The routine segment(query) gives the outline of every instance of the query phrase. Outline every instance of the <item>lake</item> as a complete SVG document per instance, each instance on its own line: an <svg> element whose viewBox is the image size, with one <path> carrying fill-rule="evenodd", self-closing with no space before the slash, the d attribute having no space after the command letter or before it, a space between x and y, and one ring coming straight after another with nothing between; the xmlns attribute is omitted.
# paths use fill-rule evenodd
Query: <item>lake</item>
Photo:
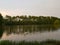
<svg viewBox="0 0 60 45"><path fill-rule="evenodd" d="M4 25L4 30L2 35L1 40L8 40L12 41L10 40L15 41L44 41L50 39L56 40L60 40L60 27L49 25L14 25L10 26L12 25L8 26L9 25L5 26Z"/></svg>

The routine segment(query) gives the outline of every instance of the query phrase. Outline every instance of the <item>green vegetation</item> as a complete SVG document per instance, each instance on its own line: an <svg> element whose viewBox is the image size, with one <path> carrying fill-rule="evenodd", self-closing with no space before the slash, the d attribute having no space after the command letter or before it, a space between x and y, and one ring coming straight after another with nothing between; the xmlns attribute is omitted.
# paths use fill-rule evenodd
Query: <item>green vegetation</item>
<svg viewBox="0 0 60 45"><path fill-rule="evenodd" d="M28 25L28 27L25 26L22 26L23 27L23 31L22 32L24 32L24 31L27 32L29 30L29 32L32 32L32 27L33 27L33 29L35 31L35 29L38 29L36 31L42 31L42 30L45 30L46 31L46 30L49 30L49 31L54 29L54 30L57 29L59 26L60 25L60 18L54 17L53 16L50 17L50 16L46 16L46 17L45 16L13 16L13 17L6 15L6 17L3 18L2 14L0 14L0 37L2 37L3 32L5 31L3 30L4 28L3 28L4 25L7 25L10 26L10 30L7 30L7 32L10 31L9 33L11 33L14 32L15 33L14 30L15 30L15 27L13 27L9 25ZM34 42L26 42L27 41L13 42L13 41L9 41L9 40L3 40L3 41L0 41L0 45L60 45L60 41L56 41L56 40L46 40L47 41L37 42L37 41L34 41ZM29 25L38 25L37 27L36 26L29 26ZM14 30L11 30L11 27L12 27ZM15 31L18 32L18 31ZM44 26L44 25L46 25ZM19 27L20 28L20 27ZM22 29L22 28L21 28ZM51 29L50 29L51 28ZM21 31L20 31L21 32Z"/></svg>
<svg viewBox="0 0 60 45"><path fill-rule="evenodd" d="M60 45L60 41L53 40L49 40L40 42L34 41L36 42L26 42L26 41L14 42L6 40L2 41L0 41L0 45Z"/></svg>
<svg viewBox="0 0 60 45"><path fill-rule="evenodd" d="M3 33L3 17L1 13L0 14L0 39Z"/></svg>
<svg viewBox="0 0 60 45"><path fill-rule="evenodd" d="M3 17L1 13L0 15L0 25L2 25L3 21Z"/></svg>
<svg viewBox="0 0 60 45"><path fill-rule="evenodd" d="M30 25L28 24L33 25L33 24L36 25L34 24L41 25L50 25L54 24L52 25L57 24L59 25L60 23L60 18L55 17L51 16L52 17L48 16L44 17L46 16L13 16L13 17L6 15L7 16L3 18L2 14L0 14L0 26L1 24L10 25Z"/></svg>
<svg viewBox="0 0 60 45"><path fill-rule="evenodd" d="M13 17L6 15L6 17L4 17L3 23L7 25L27 25L31 24L29 25L34 24L40 25L38 24L43 25L45 25L48 24L46 25L51 24L60 24L60 18L55 17L51 16L52 17L46 16L47 17L43 16L13 16ZM2 17L0 20L2 21ZM1 16L0 15L0 17L1 17Z"/></svg>

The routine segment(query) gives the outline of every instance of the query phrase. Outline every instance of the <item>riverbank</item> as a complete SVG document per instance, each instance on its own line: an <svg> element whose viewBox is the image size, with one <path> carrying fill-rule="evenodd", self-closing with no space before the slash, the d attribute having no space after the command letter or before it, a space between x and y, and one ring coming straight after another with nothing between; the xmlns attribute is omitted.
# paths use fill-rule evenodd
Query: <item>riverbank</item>
<svg viewBox="0 0 60 45"><path fill-rule="evenodd" d="M2 40L4 41L0 41L0 45L60 45L60 41L54 40L48 40L40 42L34 41L36 42L28 42L22 41L18 42L14 42L7 40Z"/></svg>

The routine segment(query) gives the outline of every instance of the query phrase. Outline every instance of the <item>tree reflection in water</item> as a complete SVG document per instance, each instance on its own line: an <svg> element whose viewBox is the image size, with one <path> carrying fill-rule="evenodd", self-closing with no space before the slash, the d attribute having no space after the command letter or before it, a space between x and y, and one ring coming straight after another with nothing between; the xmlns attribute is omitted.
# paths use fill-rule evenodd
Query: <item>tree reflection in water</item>
<svg viewBox="0 0 60 45"><path fill-rule="evenodd" d="M0 25L0 39L2 37L4 30L2 25Z"/></svg>
<svg viewBox="0 0 60 45"><path fill-rule="evenodd" d="M12 34L10 33L18 34L22 33L20 34L26 34L31 33L38 32L42 33L41 32L49 31L47 32L53 31L55 31L60 28L52 25L12 25L10 26L5 26L4 29L6 31L7 35Z"/></svg>

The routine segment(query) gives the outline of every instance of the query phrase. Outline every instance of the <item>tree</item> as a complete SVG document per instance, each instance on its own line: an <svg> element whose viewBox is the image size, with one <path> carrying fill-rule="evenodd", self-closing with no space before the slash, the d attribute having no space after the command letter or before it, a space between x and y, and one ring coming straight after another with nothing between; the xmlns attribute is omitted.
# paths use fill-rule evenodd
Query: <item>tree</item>
<svg viewBox="0 0 60 45"><path fill-rule="evenodd" d="M3 24L2 26L3 22L3 17L1 13L0 14L0 38L1 38L4 30L3 29Z"/></svg>
<svg viewBox="0 0 60 45"><path fill-rule="evenodd" d="M56 25L60 25L60 20L55 20L54 24Z"/></svg>
<svg viewBox="0 0 60 45"><path fill-rule="evenodd" d="M13 17L6 15L6 19L8 19L8 21L11 21L11 18Z"/></svg>
<svg viewBox="0 0 60 45"><path fill-rule="evenodd" d="M0 14L0 25L2 25L3 21L3 17L1 13Z"/></svg>

